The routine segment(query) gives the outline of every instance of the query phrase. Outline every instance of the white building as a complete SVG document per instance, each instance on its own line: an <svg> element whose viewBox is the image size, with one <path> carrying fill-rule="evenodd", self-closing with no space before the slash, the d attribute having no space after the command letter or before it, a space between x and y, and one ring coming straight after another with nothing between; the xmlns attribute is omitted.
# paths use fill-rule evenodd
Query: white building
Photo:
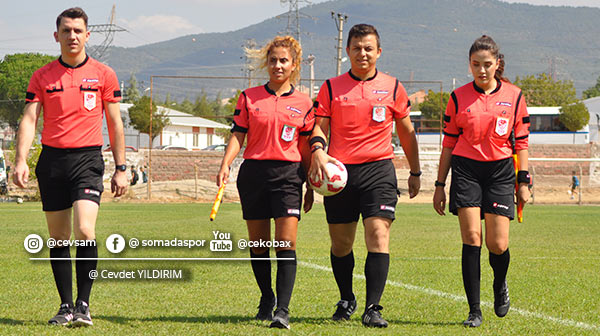
<svg viewBox="0 0 600 336"><path fill-rule="evenodd" d="M600 97L594 97L582 101L588 109L590 117L589 121L590 141L596 143L600 141L599 133L600 123Z"/></svg>
<svg viewBox="0 0 600 336"><path fill-rule="evenodd" d="M170 121L170 125L163 129L162 133L154 138L153 147L164 145L169 145L185 147L191 150L197 150L212 145L224 143L224 139L216 134L215 129L229 129L230 126L192 115L175 110L159 106L160 111L166 111ZM148 135L140 133L131 126L128 111L132 104L120 103L122 117L125 129L125 145L137 148L148 148ZM103 120L103 134L105 146L109 144L108 130L106 124L106 119Z"/></svg>

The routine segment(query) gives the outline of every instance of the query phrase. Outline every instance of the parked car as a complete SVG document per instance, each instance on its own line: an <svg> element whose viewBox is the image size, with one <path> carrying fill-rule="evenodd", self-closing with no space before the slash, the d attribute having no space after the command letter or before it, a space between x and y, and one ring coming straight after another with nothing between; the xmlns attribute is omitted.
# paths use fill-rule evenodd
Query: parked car
<svg viewBox="0 0 600 336"><path fill-rule="evenodd" d="M176 150L189 151L189 149L185 147L180 146L168 145L165 145L161 146L155 147L155 149L160 150Z"/></svg>
<svg viewBox="0 0 600 336"><path fill-rule="evenodd" d="M212 145L204 148L201 150L214 151L225 151L227 144L215 144L217 145Z"/></svg>
<svg viewBox="0 0 600 336"><path fill-rule="evenodd" d="M138 152L138 151L135 147L131 146L125 146L125 151L128 152ZM112 150L110 145L109 144L105 150L104 148L104 152L108 152Z"/></svg>

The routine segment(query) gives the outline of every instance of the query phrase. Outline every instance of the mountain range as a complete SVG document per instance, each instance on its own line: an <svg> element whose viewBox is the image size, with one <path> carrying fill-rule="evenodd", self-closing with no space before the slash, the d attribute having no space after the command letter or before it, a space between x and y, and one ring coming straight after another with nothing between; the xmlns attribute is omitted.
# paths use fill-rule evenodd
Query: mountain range
<svg viewBox="0 0 600 336"><path fill-rule="evenodd" d="M444 91L451 91L454 83L457 87L472 80L468 72L468 50L472 42L483 33L492 36L499 45L506 62L505 75L513 81L515 77L547 72L559 79L572 80L580 97L582 91L595 84L600 74L600 9L585 7L557 7L510 3L492 0L334 0L304 7L300 21L302 43L304 56L312 54L316 57L314 67L317 86L325 79L335 75L336 63L337 28L330 12L342 13L348 16L344 26L344 48L349 28L354 24L365 23L373 24L379 30L383 52L378 64L378 69L397 77L402 81L442 81ZM120 80L126 82L132 73L148 88L150 75L185 76L244 76L244 47L248 39L254 39L259 46L286 29L287 20L275 17L236 31L187 35L182 31L183 37L133 48L112 47L105 62L114 68ZM247 88L248 80L205 79L199 80L156 78L153 89L156 95L164 97L168 93L173 97L194 99L202 90L212 97L219 91L226 98L233 90ZM409 92L424 89L439 90L439 83L404 83ZM302 78L308 78L308 65L303 65ZM342 71L349 70L349 61L342 64ZM263 83L265 79L254 79L252 85Z"/></svg>

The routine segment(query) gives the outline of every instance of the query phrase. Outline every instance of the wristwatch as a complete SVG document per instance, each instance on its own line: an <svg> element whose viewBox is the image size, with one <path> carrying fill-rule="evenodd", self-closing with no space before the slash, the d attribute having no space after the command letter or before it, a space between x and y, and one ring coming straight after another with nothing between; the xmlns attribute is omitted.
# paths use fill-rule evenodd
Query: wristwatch
<svg viewBox="0 0 600 336"><path fill-rule="evenodd" d="M115 169L119 171L123 171L123 172L127 170L127 165L123 164L124 165L117 165L116 164Z"/></svg>

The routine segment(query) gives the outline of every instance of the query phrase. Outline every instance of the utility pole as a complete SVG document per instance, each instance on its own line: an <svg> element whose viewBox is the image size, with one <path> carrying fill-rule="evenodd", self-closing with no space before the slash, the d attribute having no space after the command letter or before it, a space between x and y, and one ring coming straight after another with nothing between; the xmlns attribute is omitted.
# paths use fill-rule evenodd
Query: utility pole
<svg viewBox="0 0 600 336"><path fill-rule="evenodd" d="M308 58L307 56L307 60L309 67L310 71L309 90L309 95L312 100L314 97L314 65L315 57L313 54L309 54Z"/></svg>
<svg viewBox="0 0 600 336"><path fill-rule="evenodd" d="M336 13L332 11L331 15L335 22L338 30L338 35L337 42L338 40L337 51L337 55L336 62L337 60L336 73L338 77L341 73L342 54L343 44L343 26L345 21L346 23L348 16L344 14Z"/></svg>
<svg viewBox="0 0 600 336"><path fill-rule="evenodd" d="M301 39L300 20L301 17L310 17L299 12L299 3L311 4L311 0L280 0L281 5L289 4L289 10L285 16L287 16L287 27L285 31L280 33L292 36L300 43Z"/></svg>
<svg viewBox="0 0 600 336"><path fill-rule="evenodd" d="M245 43L242 47L244 51L244 56L239 58L245 59L244 60L245 65L242 70L244 74L245 78L246 76L248 80L248 88L252 87L252 78L254 69L254 65L252 63L252 59L248 57L247 50L252 50L257 48L257 44L255 40L253 39L247 39Z"/></svg>
<svg viewBox="0 0 600 336"><path fill-rule="evenodd" d="M107 50L111 45L114 39L115 32L123 32L127 30L115 24L114 25L116 14L116 7L117 6L113 5L110 18L109 19L109 24L88 25L89 32L104 33L105 37L104 41L99 45L92 47L86 45L86 50L89 50L90 54L97 60L101 61L106 54Z"/></svg>

